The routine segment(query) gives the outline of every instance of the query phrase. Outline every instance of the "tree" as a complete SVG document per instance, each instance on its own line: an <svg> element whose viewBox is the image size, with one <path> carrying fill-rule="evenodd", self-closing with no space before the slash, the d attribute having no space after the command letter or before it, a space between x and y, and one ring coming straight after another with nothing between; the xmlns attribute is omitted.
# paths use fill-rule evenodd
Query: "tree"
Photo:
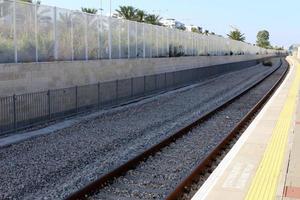
<svg viewBox="0 0 300 200"><path fill-rule="evenodd" d="M209 30L205 30L204 33L205 35L209 35Z"/></svg>
<svg viewBox="0 0 300 200"><path fill-rule="evenodd" d="M82 8L84 7L81 8L82 12L93 14L97 14L98 10L97 12L97 9L91 8Z"/></svg>
<svg viewBox="0 0 300 200"><path fill-rule="evenodd" d="M270 48L271 46L269 40L269 36L270 36L268 31L266 30L261 30L263 31L259 31L257 34L257 40L256 42L257 46L264 48Z"/></svg>
<svg viewBox="0 0 300 200"><path fill-rule="evenodd" d="M21 1L29 3L33 3L33 1L31 0L19 0ZM40 5L42 3L40 2L42 1L38 0L36 2L36 4Z"/></svg>
<svg viewBox="0 0 300 200"><path fill-rule="evenodd" d="M192 27L191 30L191 32L198 33L200 34L201 33L201 29L194 27Z"/></svg>
<svg viewBox="0 0 300 200"><path fill-rule="evenodd" d="M136 21L140 22L144 22L146 17L147 17L147 13L145 11L138 9L136 9L135 17Z"/></svg>
<svg viewBox="0 0 300 200"><path fill-rule="evenodd" d="M136 20L136 17L137 9L131 6L120 6L119 9L116 10L116 11L120 17L121 17L128 20Z"/></svg>
<svg viewBox="0 0 300 200"><path fill-rule="evenodd" d="M158 15L152 14L148 15L145 17L145 22L150 24L157 25L161 25L160 21L161 19L162 18Z"/></svg>
<svg viewBox="0 0 300 200"><path fill-rule="evenodd" d="M229 38L235 40L244 42L245 40L244 33L243 35L239 29L234 29L232 32L231 30L229 34L226 35L229 37Z"/></svg>

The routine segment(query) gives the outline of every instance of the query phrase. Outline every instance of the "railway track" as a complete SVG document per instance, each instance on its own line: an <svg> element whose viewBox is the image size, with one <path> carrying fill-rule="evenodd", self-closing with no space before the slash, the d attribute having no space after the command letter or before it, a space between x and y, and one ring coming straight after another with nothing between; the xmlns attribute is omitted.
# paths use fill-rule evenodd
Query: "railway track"
<svg viewBox="0 0 300 200"><path fill-rule="evenodd" d="M239 94L233 97L222 105L214 108L197 120L154 146L148 149L134 158L67 197L68 200L75 199L178 199L184 192L186 187L188 187L209 167L211 162L215 159L230 141L244 128L246 124L264 104L269 98L280 84L287 73L288 69L286 62L281 62L280 66Z"/></svg>

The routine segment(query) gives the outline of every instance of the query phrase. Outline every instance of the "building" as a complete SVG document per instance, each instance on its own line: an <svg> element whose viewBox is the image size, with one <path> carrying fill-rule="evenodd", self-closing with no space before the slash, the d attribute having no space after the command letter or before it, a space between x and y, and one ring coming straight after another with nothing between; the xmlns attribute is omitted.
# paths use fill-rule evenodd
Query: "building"
<svg viewBox="0 0 300 200"><path fill-rule="evenodd" d="M171 28L174 28L175 30L175 28L184 30L186 29L185 24L182 23L174 19L163 19L159 22L161 22L163 26Z"/></svg>
<svg viewBox="0 0 300 200"><path fill-rule="evenodd" d="M197 32L202 33L202 31L203 31L201 27L193 25L188 25L187 27L186 25L186 30L192 32Z"/></svg>

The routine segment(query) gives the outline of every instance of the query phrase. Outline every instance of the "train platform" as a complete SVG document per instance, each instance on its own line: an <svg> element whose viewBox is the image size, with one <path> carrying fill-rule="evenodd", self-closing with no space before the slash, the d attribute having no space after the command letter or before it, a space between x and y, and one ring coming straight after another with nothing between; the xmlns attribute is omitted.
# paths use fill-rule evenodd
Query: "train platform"
<svg viewBox="0 0 300 200"><path fill-rule="evenodd" d="M293 57L286 58L290 64L290 70L284 81L272 97L241 136L237 142L221 162L194 196L191 200L213 200L226 199L231 200L244 199L249 200L282 199L287 200L296 199L300 199L300 105L299 101L300 87L300 62Z"/></svg>

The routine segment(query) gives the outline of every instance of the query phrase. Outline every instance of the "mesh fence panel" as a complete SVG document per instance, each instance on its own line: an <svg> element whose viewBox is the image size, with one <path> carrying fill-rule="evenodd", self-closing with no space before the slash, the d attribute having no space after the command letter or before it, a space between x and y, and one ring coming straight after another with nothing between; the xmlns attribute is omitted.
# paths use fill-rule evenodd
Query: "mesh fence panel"
<svg viewBox="0 0 300 200"><path fill-rule="evenodd" d="M81 86L76 89L78 89L77 93L78 109L87 109L92 108L98 106L98 100L99 96L98 92L98 84L95 84L91 85Z"/></svg>
<svg viewBox="0 0 300 200"><path fill-rule="evenodd" d="M120 50L120 33L121 25L120 20L115 18L112 18L110 19L111 23L111 54L113 59L121 58L120 57L120 53L122 53L118 50Z"/></svg>
<svg viewBox="0 0 300 200"><path fill-rule="evenodd" d="M136 28L137 26L137 22L129 21L128 20L129 26L129 42L130 58L136 58L137 56L137 39L136 35L137 37L137 32Z"/></svg>
<svg viewBox="0 0 300 200"><path fill-rule="evenodd" d="M35 29L36 31L35 22L35 7L33 4L21 3L21 2L16 4L16 35L17 41L18 61L21 62L26 62L35 61L36 59L36 50Z"/></svg>
<svg viewBox="0 0 300 200"><path fill-rule="evenodd" d="M117 92L118 96L118 101L119 103L122 102L129 100L133 95L133 83L132 79L123 79L125 80L120 80L118 81L118 85L117 89L118 88Z"/></svg>
<svg viewBox="0 0 300 200"><path fill-rule="evenodd" d="M39 6L38 4L37 9L37 18L38 46L37 44L38 50L38 57L39 61L51 61L55 60L54 53L55 38L54 37L54 10L52 7L44 6Z"/></svg>
<svg viewBox="0 0 300 200"><path fill-rule="evenodd" d="M120 37L121 53L121 58L128 58L129 42L128 28L128 24L129 24L127 20L121 20L120 23L121 24L120 29Z"/></svg>
<svg viewBox="0 0 300 200"><path fill-rule="evenodd" d="M144 52L144 31L143 27L144 25L143 23L139 23L137 26L137 58L143 58Z"/></svg>
<svg viewBox="0 0 300 200"><path fill-rule="evenodd" d="M99 47L100 43L100 39L99 35L100 31L100 24L99 17L96 15L87 15L87 37L88 55L88 59L91 60L100 59L100 49Z"/></svg>
<svg viewBox="0 0 300 200"><path fill-rule="evenodd" d="M16 122L18 127L26 126L31 124L37 121L41 120L47 116L48 112L48 97L47 92L37 92L39 93L34 93L19 95L16 96Z"/></svg>
<svg viewBox="0 0 300 200"><path fill-rule="evenodd" d="M80 12L74 12L73 14L72 12L73 39L73 46L74 60L84 60L86 57L86 15Z"/></svg>
<svg viewBox="0 0 300 200"><path fill-rule="evenodd" d="M152 56L152 43L153 39L152 32L152 26L147 24L144 25L145 33L145 39L146 37L145 44L145 57L147 58L151 58Z"/></svg>
<svg viewBox="0 0 300 200"><path fill-rule="evenodd" d="M13 129L14 129L14 106L13 97L4 97L0 98L0 133L3 132Z"/></svg>
<svg viewBox="0 0 300 200"><path fill-rule="evenodd" d="M135 79L134 77L132 81L133 83L132 92L133 96L135 96L140 97L138 96L143 96L145 91L145 78L143 77L135 77Z"/></svg>
<svg viewBox="0 0 300 200"><path fill-rule="evenodd" d="M100 23L100 59L108 59L109 57L109 19L105 17L101 16L99 17Z"/></svg>
<svg viewBox="0 0 300 200"><path fill-rule="evenodd" d="M54 116L61 116L76 112L76 89L74 86L73 88L69 88L65 89L54 90L50 92L50 105L51 115Z"/></svg>
<svg viewBox="0 0 300 200"><path fill-rule="evenodd" d="M14 34L13 22L14 18L13 11L13 3L11 2L5 2L5 1L0 3L1 8L0 23L0 63L7 63L14 62Z"/></svg>
<svg viewBox="0 0 300 200"><path fill-rule="evenodd" d="M101 106L105 106L104 107L112 105L116 103L117 99L117 82L115 81L111 81L109 82L105 82L100 84L100 100Z"/></svg>
<svg viewBox="0 0 300 200"><path fill-rule="evenodd" d="M56 36L57 42L56 40L57 48L56 46L57 55L57 59L60 60L72 60L72 49L73 45L72 24L72 14L69 10L57 8L56 11ZM79 51L81 50L77 50L77 52Z"/></svg>

